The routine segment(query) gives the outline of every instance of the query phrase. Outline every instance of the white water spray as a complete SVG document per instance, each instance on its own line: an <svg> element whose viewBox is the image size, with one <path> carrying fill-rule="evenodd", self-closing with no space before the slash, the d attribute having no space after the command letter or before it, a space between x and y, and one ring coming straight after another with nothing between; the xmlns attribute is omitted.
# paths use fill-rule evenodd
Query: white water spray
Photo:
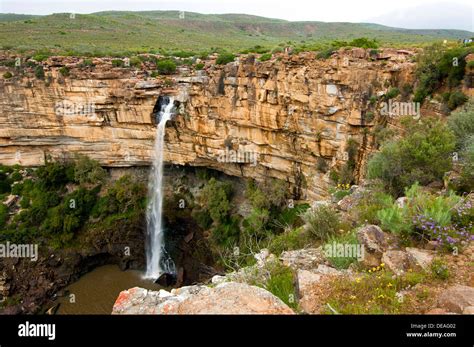
<svg viewBox="0 0 474 347"><path fill-rule="evenodd" d="M174 100L170 97L166 97L167 103L162 104L159 113L159 123L157 129L154 150L153 166L150 174L149 185L149 201L147 209L147 240L146 249L147 265L145 277L156 280L163 274L175 274L176 272L174 263L167 253L165 247L164 232L162 220L163 194L163 153L166 122L171 118L174 105Z"/></svg>

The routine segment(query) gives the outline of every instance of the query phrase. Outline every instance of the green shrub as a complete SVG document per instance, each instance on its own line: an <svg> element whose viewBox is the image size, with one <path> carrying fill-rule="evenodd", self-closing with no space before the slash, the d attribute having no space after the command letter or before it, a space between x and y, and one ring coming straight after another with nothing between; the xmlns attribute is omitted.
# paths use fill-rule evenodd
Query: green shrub
<svg viewBox="0 0 474 347"><path fill-rule="evenodd" d="M340 221L339 217L334 209L328 206L322 205L309 209L304 213L302 214L302 218L305 223L305 229L312 234L313 237L320 239L324 241L328 240L330 236L335 234L338 230L340 225Z"/></svg>
<svg viewBox="0 0 474 347"><path fill-rule="evenodd" d="M38 183L46 190L52 189L56 190L62 187L69 182L73 182L73 176L74 166L69 163L52 162L48 162L43 166L36 171L36 175L40 181Z"/></svg>
<svg viewBox="0 0 474 347"><path fill-rule="evenodd" d="M132 66L138 68L140 68L142 63L142 59L141 58L137 56L132 56L134 57L131 57L129 62L131 67Z"/></svg>
<svg viewBox="0 0 474 347"><path fill-rule="evenodd" d="M166 75L170 75L175 73L177 68L176 64L173 60L165 59L167 60L162 60L158 61L157 65L157 69L160 74Z"/></svg>
<svg viewBox="0 0 474 347"><path fill-rule="evenodd" d="M343 256L338 256L336 252L334 255L334 245L341 245L343 248L346 245L359 245L356 232L355 231L341 235L336 235L330 236L323 248L326 252L326 256L328 260L332 266L338 269L346 269L353 263L357 262L358 260L357 254L353 253L350 257L349 255ZM326 251L331 250L328 252Z"/></svg>
<svg viewBox="0 0 474 347"><path fill-rule="evenodd" d="M37 79L44 80L45 76L44 70L42 66L41 65L37 65L35 69L35 76Z"/></svg>
<svg viewBox="0 0 474 347"><path fill-rule="evenodd" d="M113 59L112 62L112 66L115 67L123 67L124 65L124 61L121 59Z"/></svg>
<svg viewBox="0 0 474 347"><path fill-rule="evenodd" d="M303 227L299 227L294 229L289 230L282 233L273 237L269 243L268 248L270 252L276 255L280 255L283 251L294 250L303 248L312 243L309 233L305 231Z"/></svg>
<svg viewBox="0 0 474 347"><path fill-rule="evenodd" d="M9 212L7 206L0 202L0 229L4 228L5 224L6 225L8 218L9 218L8 213Z"/></svg>
<svg viewBox="0 0 474 347"><path fill-rule="evenodd" d="M105 217L109 215L122 214L128 213L128 212L144 208L147 192L146 186L142 183L136 181L129 175L124 175L110 186L108 188L106 194L99 199L93 209L92 213L93 217Z"/></svg>
<svg viewBox="0 0 474 347"><path fill-rule="evenodd" d="M198 70L202 70L204 68L205 64L203 63L199 63L195 65L195 69Z"/></svg>
<svg viewBox="0 0 474 347"><path fill-rule="evenodd" d="M449 99L447 103L447 105L449 108L449 109L453 110L462 105L468 100L468 98L465 94L460 91L456 91L451 93Z"/></svg>
<svg viewBox="0 0 474 347"><path fill-rule="evenodd" d="M265 209L253 208L251 212L243 222L244 229L248 234L253 235L258 239L264 239L267 235L267 226L270 220L270 212Z"/></svg>
<svg viewBox="0 0 474 347"><path fill-rule="evenodd" d="M251 180L247 182L247 188L245 192L246 197L254 208L271 210L272 209L279 209L286 205L287 185L285 181L273 179L270 179L265 181L258 184L255 181Z"/></svg>
<svg viewBox="0 0 474 347"><path fill-rule="evenodd" d="M378 48L378 44L376 40L375 39L371 40L367 38L363 37L361 38L357 38L353 40L349 43L349 46L358 47L367 49L368 48L376 49Z"/></svg>
<svg viewBox="0 0 474 347"><path fill-rule="evenodd" d="M301 214L310 208L310 204L297 204L296 206L290 207L285 208L279 212L277 219L277 224L281 226L285 226L285 228L289 227L293 228L302 225Z"/></svg>
<svg viewBox="0 0 474 347"><path fill-rule="evenodd" d="M102 184L105 180L107 173L100 165L97 161L93 160L86 156L82 155L78 155L75 162L74 169L74 179L77 183L82 184L93 184L95 185Z"/></svg>
<svg viewBox="0 0 474 347"><path fill-rule="evenodd" d="M264 53L266 54L262 54L259 59L259 60L263 62L263 61L267 61L271 59L272 58L272 54L270 53Z"/></svg>
<svg viewBox="0 0 474 347"><path fill-rule="evenodd" d="M334 47L330 47L330 48L325 49L317 53L317 59L329 59L336 50Z"/></svg>
<svg viewBox="0 0 474 347"><path fill-rule="evenodd" d="M34 54L33 59L37 62L42 62L46 60L49 56L49 54L42 54L40 53L35 55Z"/></svg>
<svg viewBox="0 0 474 347"><path fill-rule="evenodd" d="M394 204L393 206L379 210L376 215L380 222L380 224L383 230L392 232L403 236L411 234L412 228L412 224L408 214L408 210L405 208L401 208Z"/></svg>
<svg viewBox="0 0 474 347"><path fill-rule="evenodd" d="M93 67L94 65L92 60L90 59L84 59L82 63L80 64L82 68L83 67Z"/></svg>
<svg viewBox="0 0 474 347"><path fill-rule="evenodd" d="M235 56L233 54L229 53L223 53L219 55L216 61L216 64L221 65L225 65L235 60Z"/></svg>
<svg viewBox="0 0 474 347"><path fill-rule="evenodd" d="M226 220L231 209L230 201L229 200L232 193L232 187L230 183L224 182L219 181L214 178L211 178L201 191L200 196L200 202L203 208L208 211L210 216L215 224L219 224Z"/></svg>
<svg viewBox="0 0 474 347"><path fill-rule="evenodd" d="M386 100L387 100L397 97L400 93L399 89L397 88L394 88L390 89L388 93L385 96Z"/></svg>
<svg viewBox="0 0 474 347"><path fill-rule="evenodd" d="M461 152L461 156L463 164L461 174L460 189L465 192L469 192L474 191L474 135L472 135L469 140L466 141L465 149Z"/></svg>
<svg viewBox="0 0 474 347"><path fill-rule="evenodd" d="M440 44L435 44L424 49L424 53L417 55L417 67L416 74L418 82L414 97L414 102L422 102L427 96L431 95L445 83L450 89L456 87L464 77L466 63L464 58L473 50L469 47L457 47L448 49ZM454 57L458 60L458 65L453 65Z"/></svg>
<svg viewBox="0 0 474 347"><path fill-rule="evenodd" d="M466 147L466 142L470 137L474 135L474 100L469 100L463 107L451 113L448 119L448 125L452 132L454 133L456 141L456 150L461 150Z"/></svg>
<svg viewBox="0 0 474 347"><path fill-rule="evenodd" d="M211 230L211 239L215 245L219 246L223 248L230 248L234 246L238 243L240 236L240 227L239 229L240 220L238 216L234 215L234 216L229 217L222 221L217 225L213 226Z"/></svg>
<svg viewBox="0 0 474 347"><path fill-rule="evenodd" d="M10 72L8 71L4 73L3 76L4 79L9 79L13 77L13 74Z"/></svg>
<svg viewBox="0 0 474 347"><path fill-rule="evenodd" d="M295 283L293 271L288 267L281 265L276 265L272 270L270 278L267 281L264 288L274 295L282 300L286 304L293 309L297 311L298 304L297 306L296 296Z"/></svg>
<svg viewBox="0 0 474 347"><path fill-rule="evenodd" d="M445 173L451 169L452 165L451 155L455 144L453 135L442 122L427 119L422 123L415 123L405 124L406 133L404 137L398 140L389 142L383 145L380 152L376 153L368 162L368 178L380 178L385 184L389 192L398 197L403 192L405 187L409 187L416 182L426 185L434 181L441 181Z"/></svg>
<svg viewBox="0 0 474 347"><path fill-rule="evenodd" d="M431 265L431 272L433 276L434 277L441 280L446 280L450 277L450 273L449 268L445 262L441 259L438 258L434 260L433 261Z"/></svg>
<svg viewBox="0 0 474 347"><path fill-rule="evenodd" d="M69 76L70 72L68 68L64 66L59 69L60 74L66 77Z"/></svg>

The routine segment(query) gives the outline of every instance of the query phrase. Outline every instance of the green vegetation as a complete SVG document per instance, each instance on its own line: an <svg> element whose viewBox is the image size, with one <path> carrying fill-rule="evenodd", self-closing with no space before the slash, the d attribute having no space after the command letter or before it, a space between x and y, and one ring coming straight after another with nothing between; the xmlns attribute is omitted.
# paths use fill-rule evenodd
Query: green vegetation
<svg viewBox="0 0 474 347"><path fill-rule="evenodd" d="M259 59L259 60L263 62L263 61L267 61L271 59L272 58L272 54L270 53L264 53L266 54L262 54Z"/></svg>
<svg viewBox="0 0 474 347"><path fill-rule="evenodd" d="M388 100L396 97L400 94L400 90L397 88L394 88L390 89L388 93L385 96L386 100Z"/></svg>
<svg viewBox="0 0 474 347"><path fill-rule="evenodd" d="M268 245L268 249L275 255L280 255L283 251L299 249L303 248L313 243L311 235L302 227L291 229L284 232L275 236L271 240Z"/></svg>
<svg viewBox="0 0 474 347"><path fill-rule="evenodd" d="M314 208L308 209L302 216L302 218L305 223L306 230L311 233L314 238L319 239L325 241L329 239L333 234L339 230L340 220L336 212L332 207L324 205L320 205Z"/></svg>
<svg viewBox="0 0 474 347"><path fill-rule="evenodd" d="M423 273L408 272L400 276L395 276L383 267L375 268L369 273L353 279L346 277L332 281L332 290L326 301L329 305L326 311L329 315L336 312L339 314L397 314L402 313L409 309L410 303L410 297L401 298L399 292L416 285L425 281L426 277Z"/></svg>
<svg viewBox="0 0 474 347"><path fill-rule="evenodd" d="M405 191L406 201L402 207L386 198L385 207L378 209L375 213L376 216L374 224L379 224L383 230L398 234L404 242L409 244L414 241L418 242L432 240L437 240L442 247L448 250L455 246L461 247L461 244L470 238L473 231L472 227L474 219L474 212L469 202L451 192L449 194L437 196L428 192L416 183Z"/></svg>
<svg viewBox="0 0 474 347"><path fill-rule="evenodd" d="M379 47L379 46L376 40L375 39L371 40L367 38L363 37L362 38L358 38L351 41L348 45L348 46L364 48L366 49L370 48L375 49ZM373 51L372 49L371 54L373 54L372 51ZM375 54L377 54L376 51Z"/></svg>
<svg viewBox="0 0 474 347"><path fill-rule="evenodd" d="M124 61L121 59L113 59L112 62L111 61L113 67L124 67Z"/></svg>
<svg viewBox="0 0 474 347"><path fill-rule="evenodd" d="M3 74L3 78L8 79L12 78L13 76L14 75L10 72L8 71Z"/></svg>
<svg viewBox="0 0 474 347"><path fill-rule="evenodd" d="M295 310L297 310L298 307L296 299L296 289L294 283L295 282L294 277L293 271L289 268L281 265L277 265L273 270L270 277L267 282L265 286L266 289L277 297L281 299L287 305Z"/></svg>
<svg viewBox="0 0 474 347"><path fill-rule="evenodd" d="M175 73L177 68L176 64L173 60L167 59L163 60L158 61L157 65L157 69L159 73L165 75L169 75Z"/></svg>
<svg viewBox="0 0 474 347"><path fill-rule="evenodd" d="M447 280L450 276L450 272L446 262L439 258L435 259L434 259L431 265L431 272L433 276L434 277L441 280Z"/></svg>
<svg viewBox="0 0 474 347"><path fill-rule="evenodd" d="M330 236L324 247L330 247L335 244L352 245L358 245L359 243L357 239L357 235L355 231L351 231L351 232L340 235L334 235ZM338 257L336 253L336 255L330 256L327 257L329 261L332 266L338 269L346 269L352 264L358 261L357 254L353 254L352 257L346 256Z"/></svg>
<svg viewBox="0 0 474 347"><path fill-rule="evenodd" d="M442 181L445 172L449 171L452 166L452 161L451 156L455 146L454 136L449 130L444 123L436 120L425 118L420 122L416 122L411 119L405 119L404 126L405 133L403 138L385 143L379 152L374 155L369 161L368 166L368 177L381 179L385 183L387 190L395 196L400 196L403 192L405 188L410 186L417 181L424 186L435 181Z"/></svg>
<svg viewBox="0 0 474 347"><path fill-rule="evenodd" d="M417 69L416 73L418 82L415 91L414 102L422 102L426 97L431 96L444 85L454 94L448 98L449 103L448 106L452 109L462 104L465 100L460 92L455 92L455 89L464 77L466 64L465 57L474 51L473 47L458 46L453 48L447 48L439 43L426 48L423 53L417 56Z"/></svg>
<svg viewBox="0 0 474 347"><path fill-rule="evenodd" d="M21 212L15 214L9 219L7 215L10 209L1 204L0 213L0 226L1 224L0 240L8 240L12 242L23 243L35 241L56 248L72 246L79 238L81 234L88 234L93 230L100 229L102 233L106 231L111 232L116 229L116 223L104 224L126 215L128 221L140 224L143 217L144 206L146 194L146 187L142 184L136 183L127 175L109 185L105 184L106 172L100 167L98 163L84 156L79 156L75 161L55 162L48 160L45 166L32 170L24 177L20 172L20 167L1 167L0 174L0 188L19 196ZM131 218L140 214L140 218Z"/></svg>
<svg viewBox="0 0 474 347"><path fill-rule="evenodd" d="M295 284L295 276L293 272L290 268L283 265L277 261L265 263L263 271L264 275L252 274L248 280L249 284L264 288L279 298L286 304L293 309L297 311L298 307Z"/></svg>
<svg viewBox="0 0 474 347"><path fill-rule="evenodd" d="M229 53L223 53L219 55L216 61L216 64L223 65L227 64L234 61L235 60L235 56L233 54Z"/></svg>
<svg viewBox="0 0 474 347"><path fill-rule="evenodd" d="M59 71L61 75L66 77L69 76L70 72L68 68L66 67L61 67L59 70Z"/></svg>
<svg viewBox="0 0 474 347"><path fill-rule="evenodd" d="M42 65L41 67L40 65L35 68L35 76L37 79L44 80L45 76L45 75Z"/></svg>
<svg viewBox="0 0 474 347"><path fill-rule="evenodd" d="M203 51L212 52L223 50L238 52L246 50L258 53L266 53L282 45L291 45L298 49L320 51L315 47L322 43L329 44L335 40L353 39L349 44L355 47L376 48L378 42L383 42L384 46L419 45L446 39L455 41L472 35L467 32L455 30L405 30L370 24L356 23L289 22L281 20L245 15L208 15L186 12L186 20L180 20L178 11L158 11L126 12L115 11L89 14L78 14L72 20L67 13L42 16L35 16L23 21L6 14L0 17L0 46L4 49L47 51L51 50L58 54L70 53L74 55L88 54L98 56L110 55L131 56L138 53L155 52L165 53L185 58L199 54ZM254 30L257 25L259 30Z"/></svg>
<svg viewBox="0 0 474 347"><path fill-rule="evenodd" d="M471 100L461 108L451 113L448 119L448 125L452 132L454 133L456 142L456 150L461 150L467 146L471 137L474 135L474 100Z"/></svg>

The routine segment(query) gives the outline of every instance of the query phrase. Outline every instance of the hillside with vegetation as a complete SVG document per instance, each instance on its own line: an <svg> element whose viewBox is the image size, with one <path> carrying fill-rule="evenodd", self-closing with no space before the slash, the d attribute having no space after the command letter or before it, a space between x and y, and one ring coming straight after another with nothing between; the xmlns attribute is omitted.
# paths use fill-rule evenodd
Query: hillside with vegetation
<svg viewBox="0 0 474 347"><path fill-rule="evenodd" d="M86 53L101 55L129 52L161 52L183 50L196 52L225 50L234 52L251 51L263 53L286 46L297 47L302 50L317 50L334 40L350 41L359 37L365 37L379 41L385 46L418 46L442 40L454 41L474 36L471 32L459 30L413 30L394 28L368 23L356 23L296 22L239 14L207 15L185 11L183 19L178 11L158 11L130 12L110 11L90 14L74 14L64 13L41 16L6 14L0 14L0 45L3 49L30 50L53 50L63 54Z"/></svg>

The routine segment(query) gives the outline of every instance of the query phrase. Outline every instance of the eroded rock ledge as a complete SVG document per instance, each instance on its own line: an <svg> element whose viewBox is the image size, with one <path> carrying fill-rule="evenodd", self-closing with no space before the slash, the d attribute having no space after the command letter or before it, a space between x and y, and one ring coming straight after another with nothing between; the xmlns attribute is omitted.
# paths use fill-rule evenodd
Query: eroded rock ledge
<svg viewBox="0 0 474 347"><path fill-rule="evenodd" d="M368 49L339 50L327 60L317 59L315 53L302 53L298 55L280 55L270 61L260 62L251 56L241 56L238 61L222 66L206 63L205 70L173 76L174 83L171 89L167 80L150 78L146 63L138 70L114 67L109 59L94 59L94 67L80 65L83 59L72 57L50 57L43 65L47 77L45 81L36 79L30 70L6 80L0 78L0 160L2 164L32 166L42 165L46 154L56 157L67 157L77 153L82 153L100 161L102 165L111 167L148 166L151 162L155 132L153 110L160 95L173 94L182 104L180 114L169 125L167 132L165 160L176 164L212 167L228 174L261 179L272 177L286 180L297 188L297 194L304 198L320 198L327 195L330 167L343 165L347 158L345 154L347 140L352 137L359 145L355 175L359 178L366 159L373 146L373 139L369 131L380 121L378 105L373 103L373 96L382 96L393 87L401 87L412 83L414 65L409 57L414 53L392 49L379 50L375 55ZM225 149L254 154L257 163L227 163L219 159ZM80 105L94 104L95 115L62 114L58 109L65 102ZM62 76L58 69L65 65L70 72L68 77Z"/></svg>

